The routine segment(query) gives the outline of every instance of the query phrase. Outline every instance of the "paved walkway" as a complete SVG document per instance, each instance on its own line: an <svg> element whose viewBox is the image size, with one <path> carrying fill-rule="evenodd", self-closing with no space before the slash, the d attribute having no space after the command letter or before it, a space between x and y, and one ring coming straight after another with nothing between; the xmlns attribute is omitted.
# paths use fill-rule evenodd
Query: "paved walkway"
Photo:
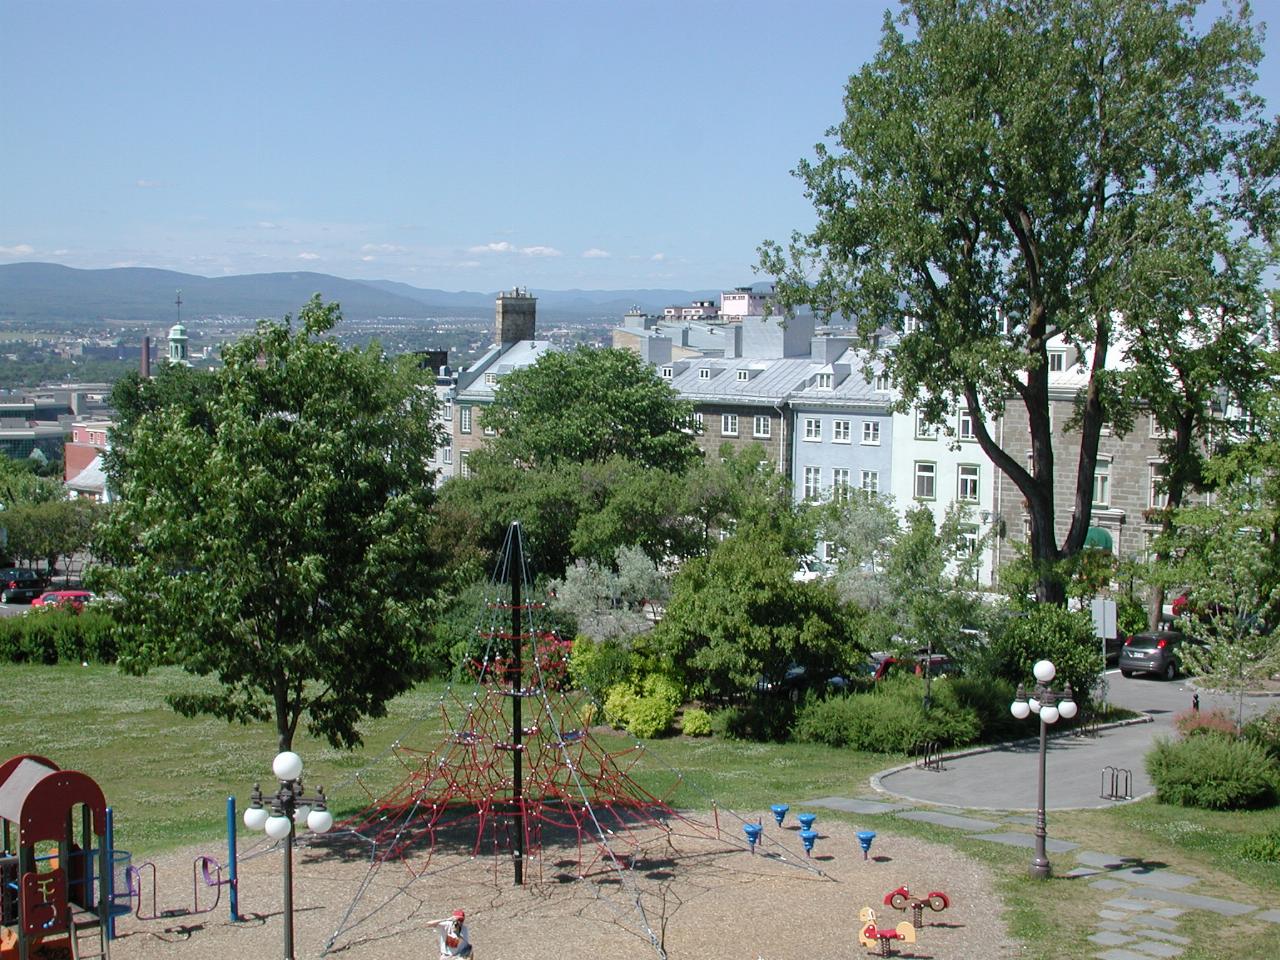
<svg viewBox="0 0 1280 960"><path fill-rule="evenodd" d="M1032 849L1038 755L1038 739L945 757L941 771L910 766L883 771L871 779L877 794L853 798L827 797L810 800L801 806L828 808L856 814L883 814L963 831L978 840ZM1110 896L1099 909L1094 931L1088 936L1097 960L1146 960L1179 957L1191 940L1178 932L1184 914L1192 911L1280 924L1280 904L1243 904L1204 893L1200 880L1133 857L1081 849L1078 844L1052 838L1052 817L1046 846L1057 875L1080 878ZM1156 737L1170 734L1178 703L1186 698L1187 688L1180 685L1142 686L1117 678L1115 702L1147 712L1147 721L1109 728L1092 737L1052 737L1046 752L1046 809L1097 808L1117 802L1100 796L1111 784L1107 766L1130 773L1130 794L1137 800L1152 790L1142 759Z"/></svg>

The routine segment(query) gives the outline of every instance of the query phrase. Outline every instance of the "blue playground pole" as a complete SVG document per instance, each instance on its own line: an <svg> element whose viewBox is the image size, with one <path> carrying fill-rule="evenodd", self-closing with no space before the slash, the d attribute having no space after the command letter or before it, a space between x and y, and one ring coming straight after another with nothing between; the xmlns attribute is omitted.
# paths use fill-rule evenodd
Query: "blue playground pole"
<svg viewBox="0 0 1280 960"><path fill-rule="evenodd" d="M108 915L106 919L106 932L108 941L114 940L116 936L115 926L114 889L115 852L114 843L114 815L113 808L107 806L105 814L105 833L103 841L106 847L108 867L100 882L105 884L106 894L105 898L108 905Z"/></svg>
<svg viewBox="0 0 1280 960"><path fill-rule="evenodd" d="M238 910L237 850L237 828L236 803L234 795L227 797L227 821L229 860L229 883L230 895L229 900L231 922L240 922L242 918Z"/></svg>

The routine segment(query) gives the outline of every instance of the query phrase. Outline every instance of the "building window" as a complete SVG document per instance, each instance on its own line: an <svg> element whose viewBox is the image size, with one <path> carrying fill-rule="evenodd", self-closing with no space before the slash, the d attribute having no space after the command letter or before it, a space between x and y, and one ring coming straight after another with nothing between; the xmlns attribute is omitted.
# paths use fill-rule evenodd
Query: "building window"
<svg viewBox="0 0 1280 960"><path fill-rule="evenodd" d="M959 411L958 426L958 436L961 441L972 441L976 439L973 416L966 406Z"/></svg>
<svg viewBox="0 0 1280 960"><path fill-rule="evenodd" d="M821 389L833 389L833 374L829 373L819 373L816 378L816 386Z"/></svg>
<svg viewBox="0 0 1280 960"><path fill-rule="evenodd" d="M451 401L446 401L443 406L442 413L442 418L446 421L452 422L453 410L453 405Z"/></svg>
<svg viewBox="0 0 1280 960"><path fill-rule="evenodd" d="M771 422L769 416L758 415L753 418L753 436L757 438L769 438L771 435Z"/></svg>
<svg viewBox="0 0 1280 960"><path fill-rule="evenodd" d="M917 332L920 326L918 318L911 316L904 317L903 327L904 333L909 334Z"/></svg>
<svg viewBox="0 0 1280 960"><path fill-rule="evenodd" d="M806 466L804 469L804 486L803 495L805 500L814 500L819 497L821 488L821 471L820 467L814 466Z"/></svg>
<svg viewBox="0 0 1280 960"><path fill-rule="evenodd" d="M999 308L996 308L996 325L1001 336L1011 336L1013 332L1013 325L1009 315Z"/></svg>
<svg viewBox="0 0 1280 960"><path fill-rule="evenodd" d="M1166 509L1169 504L1169 495L1167 489L1168 469L1167 464L1160 462L1149 463L1149 506L1154 509Z"/></svg>
<svg viewBox="0 0 1280 960"><path fill-rule="evenodd" d="M1169 431L1161 425L1155 416L1151 416L1149 420L1150 430L1150 437L1153 439L1167 439L1170 435Z"/></svg>
<svg viewBox="0 0 1280 960"><path fill-rule="evenodd" d="M964 524L960 526L959 531L963 552L970 556L974 555L978 552L979 542L979 535L977 526L972 524Z"/></svg>
<svg viewBox="0 0 1280 960"><path fill-rule="evenodd" d="M483 432L484 436L491 437L496 436L496 431L492 426L485 425L483 428Z"/></svg>
<svg viewBox="0 0 1280 960"><path fill-rule="evenodd" d="M917 439L926 439L931 440L936 439L938 432L938 428L934 425L932 425L926 420L922 411L916 411L915 424L915 435Z"/></svg>
<svg viewBox="0 0 1280 960"><path fill-rule="evenodd" d="M700 411L696 411L693 416L696 429L700 432L704 430L704 414Z"/></svg>
<svg viewBox="0 0 1280 960"><path fill-rule="evenodd" d="M936 475L937 471L936 464L932 462L919 462L915 462L914 480L914 495L916 499L927 500L932 500L936 498Z"/></svg>
<svg viewBox="0 0 1280 960"><path fill-rule="evenodd" d="M1106 421L1101 424L1100 428L1099 435L1103 437L1108 437L1112 436L1114 431L1113 425L1110 421Z"/></svg>
<svg viewBox="0 0 1280 960"><path fill-rule="evenodd" d="M497 383L497 377L496 373L485 373L484 380L485 384L489 386L495 386Z"/></svg>
<svg viewBox="0 0 1280 960"><path fill-rule="evenodd" d="M1095 467L1093 490L1093 505L1106 508L1110 506L1111 461L1099 458Z"/></svg>
<svg viewBox="0 0 1280 960"><path fill-rule="evenodd" d="M451 446L447 446L441 449L441 459L444 464L452 464L453 460L453 450Z"/></svg>
<svg viewBox="0 0 1280 960"><path fill-rule="evenodd" d="M817 418L806 418L804 422L804 440L809 441L821 441L821 421Z"/></svg>
<svg viewBox="0 0 1280 960"><path fill-rule="evenodd" d="M737 370L737 381L741 382L745 382L750 379L750 375L748 370Z"/></svg>
<svg viewBox="0 0 1280 960"><path fill-rule="evenodd" d="M867 445L879 445L881 441L880 438L880 422L873 420L864 420L862 423L862 444Z"/></svg>
<svg viewBox="0 0 1280 960"><path fill-rule="evenodd" d="M832 497L836 500L847 500L850 487L850 470L847 468L834 468L832 472Z"/></svg>
<svg viewBox="0 0 1280 960"><path fill-rule="evenodd" d="M861 470L861 488L864 492L874 495L879 493L879 475L878 471L870 470Z"/></svg>
<svg viewBox="0 0 1280 960"><path fill-rule="evenodd" d="M711 377L711 372L709 368L704 367L699 369L699 380L709 380Z"/></svg>
<svg viewBox="0 0 1280 960"><path fill-rule="evenodd" d="M664 366L660 368L660 377L668 380L673 379L673 368L670 366Z"/></svg>
<svg viewBox="0 0 1280 960"><path fill-rule="evenodd" d="M470 434L472 431L472 408L469 406L461 406L459 409L459 429L461 434Z"/></svg>
<svg viewBox="0 0 1280 960"><path fill-rule="evenodd" d="M724 436L738 436L738 415L734 414L722 414L722 427L721 431Z"/></svg>
<svg viewBox="0 0 1280 960"><path fill-rule="evenodd" d="M460 475L465 478L470 477L469 458L469 451L464 451L460 453Z"/></svg>
<svg viewBox="0 0 1280 960"><path fill-rule="evenodd" d="M1065 351L1050 351L1048 354L1048 368L1049 372L1062 372L1065 368Z"/></svg>
<svg viewBox="0 0 1280 960"><path fill-rule="evenodd" d="M833 421L833 442L840 443L851 443L851 421L846 419L837 419Z"/></svg>
<svg viewBox="0 0 1280 960"><path fill-rule="evenodd" d="M878 392L888 392L890 389L890 379L888 375L882 373L876 375L874 381L874 390Z"/></svg>
<svg viewBox="0 0 1280 960"><path fill-rule="evenodd" d="M979 498L979 485L980 469L978 465L971 465L963 464L958 466L958 474L957 499L966 502L977 502Z"/></svg>

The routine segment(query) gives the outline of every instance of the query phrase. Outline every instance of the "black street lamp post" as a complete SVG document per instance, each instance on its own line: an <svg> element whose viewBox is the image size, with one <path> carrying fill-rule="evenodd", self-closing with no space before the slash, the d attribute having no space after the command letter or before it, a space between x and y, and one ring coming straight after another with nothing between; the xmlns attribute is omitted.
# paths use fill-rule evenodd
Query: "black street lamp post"
<svg viewBox="0 0 1280 960"><path fill-rule="evenodd" d="M275 795L265 796L256 782L251 793L250 805L245 811L243 819L246 826L254 830L262 829L274 840L281 841L284 856L283 871L284 960L294 960L292 851L296 829L304 826L316 833L328 832L333 822L322 787L317 787L314 795L307 796L301 778L303 760L293 751L284 751L276 756L271 766L280 783Z"/></svg>
<svg viewBox="0 0 1280 960"><path fill-rule="evenodd" d="M1016 719L1024 719L1033 713L1038 714L1040 722L1039 739L1037 810L1035 829L1035 855L1030 867L1030 875L1036 879L1048 879L1053 873L1046 851L1047 825L1045 804L1047 728L1061 718L1072 719L1078 711L1071 686L1068 682L1060 692L1052 689L1049 685L1057 674L1053 663L1047 660L1040 660L1032 668L1037 683L1032 697L1028 698L1024 685L1020 684L1015 699L1011 705L1011 712Z"/></svg>

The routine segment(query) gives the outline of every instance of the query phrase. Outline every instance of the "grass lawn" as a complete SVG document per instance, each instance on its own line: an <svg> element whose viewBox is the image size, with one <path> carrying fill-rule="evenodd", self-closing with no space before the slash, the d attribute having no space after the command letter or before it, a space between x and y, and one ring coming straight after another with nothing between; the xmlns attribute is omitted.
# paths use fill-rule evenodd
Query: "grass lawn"
<svg viewBox="0 0 1280 960"><path fill-rule="evenodd" d="M168 693L199 689L202 682L170 667L140 678L125 676L112 667L4 665L0 666L0 761L18 753L35 753L96 778L116 812L118 845L143 859L172 846L207 843L214 857L225 847L225 799L233 792L243 806L254 781L269 782L276 737L269 725L235 726L211 718L189 719L178 716L163 701ZM673 787L675 805L704 810L713 804L759 816L772 803L835 795L865 795L870 773L901 762L903 758L800 744L777 745L676 738L639 743L624 735L604 735L601 744L627 761L636 753L635 780L658 795ZM1222 813L1170 807L1145 801L1100 810L1051 813L1051 834L1091 849L1128 854L1139 850L1146 861L1203 878L1195 891L1274 908L1280 907L1280 865L1248 862L1239 855L1246 837L1280 828L1280 810ZM1074 959L1108 895L1079 880L1056 878L1046 885L1026 879L1029 852L971 840L960 832L888 817L858 817L858 825L948 842L993 868L1014 934L1025 940L1028 960ZM430 749L443 739L445 685L427 683L391 703L388 717L364 723L365 748L347 754L303 734L294 746L306 762L308 784L325 784L338 816L365 805L365 787L375 794L407 775L391 748L393 743ZM1214 917L1204 925L1183 924L1179 932L1195 939L1181 960L1208 960L1228 954L1243 957L1280 956L1280 926ZM1060 872L1074 865L1068 854L1053 859Z"/></svg>

